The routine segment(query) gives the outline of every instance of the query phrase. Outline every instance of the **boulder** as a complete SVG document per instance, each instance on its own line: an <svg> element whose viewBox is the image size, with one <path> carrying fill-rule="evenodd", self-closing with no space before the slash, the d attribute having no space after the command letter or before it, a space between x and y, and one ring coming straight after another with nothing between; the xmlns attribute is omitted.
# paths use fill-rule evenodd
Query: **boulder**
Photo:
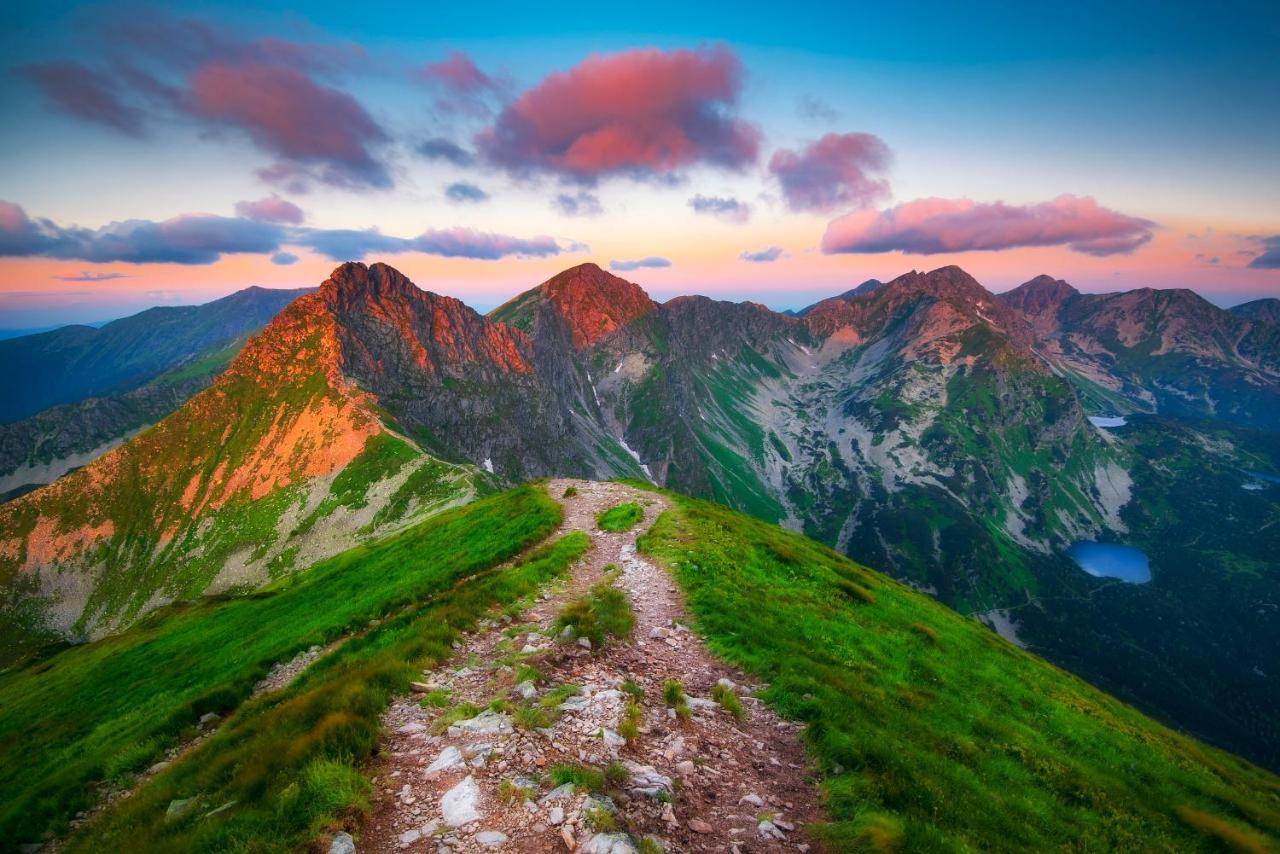
<svg viewBox="0 0 1280 854"><path fill-rule="evenodd" d="M426 775L431 775L455 768L461 767L465 764L465 760L460 749L454 745L445 748L433 762L425 770Z"/></svg>
<svg viewBox="0 0 1280 854"><path fill-rule="evenodd" d="M353 838L348 832L339 832L333 836L328 854L356 854L356 849Z"/></svg>
<svg viewBox="0 0 1280 854"><path fill-rule="evenodd" d="M473 776L468 776L444 794L440 803L444 822L451 827L459 827L479 820L481 816L479 805L479 788Z"/></svg>

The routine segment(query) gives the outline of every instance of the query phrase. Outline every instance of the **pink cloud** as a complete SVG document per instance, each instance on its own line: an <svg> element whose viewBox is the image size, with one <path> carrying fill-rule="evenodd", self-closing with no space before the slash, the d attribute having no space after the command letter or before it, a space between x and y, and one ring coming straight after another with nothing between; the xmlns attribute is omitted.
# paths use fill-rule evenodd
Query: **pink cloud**
<svg viewBox="0 0 1280 854"><path fill-rule="evenodd" d="M489 161L517 175L544 172L588 185L608 174L630 174L637 177L668 176L697 163L739 170L758 158L759 130L735 115L742 81L742 64L729 49L714 47L690 50L637 49L607 56L592 55L566 72L553 73L505 108L491 127L476 137L477 146Z"/></svg>
<svg viewBox="0 0 1280 854"><path fill-rule="evenodd" d="M799 152L780 148L770 159L769 170L778 181L790 208L802 211L830 211L842 207L863 208L889 196L889 186L886 179L874 176L887 168L891 159L889 148L876 136L864 133L832 134L825 135Z"/></svg>
<svg viewBox="0 0 1280 854"><path fill-rule="evenodd" d="M389 187L392 181L383 164L374 157L369 146L388 142L388 135L350 94L322 85L294 69L255 63L240 65L216 63L201 67L191 79L190 108L195 115L241 129L260 146L292 162L317 169L315 177L333 185L351 187Z"/></svg>
<svg viewBox="0 0 1280 854"><path fill-rule="evenodd" d="M298 224L304 220L304 214L301 208L273 193L269 196L255 201L239 201L235 206L236 213L240 216L252 220Z"/></svg>
<svg viewBox="0 0 1280 854"><path fill-rule="evenodd" d="M476 116L486 116L492 112L492 99L501 97L508 90L508 82L484 73L464 52L456 51L443 60L425 64L418 72L418 77L424 82L440 91L441 95L434 102L437 109L447 113L461 113Z"/></svg>
<svg viewBox="0 0 1280 854"><path fill-rule="evenodd" d="M831 221L822 240L823 253L876 253L898 251L914 254L926 254L1065 245L1072 251L1097 256L1129 253L1151 240L1156 223L1104 208L1091 198L1063 195L1051 201L1028 205L1010 205L1003 202L977 203L967 199L920 199L878 212L855 212Z"/></svg>

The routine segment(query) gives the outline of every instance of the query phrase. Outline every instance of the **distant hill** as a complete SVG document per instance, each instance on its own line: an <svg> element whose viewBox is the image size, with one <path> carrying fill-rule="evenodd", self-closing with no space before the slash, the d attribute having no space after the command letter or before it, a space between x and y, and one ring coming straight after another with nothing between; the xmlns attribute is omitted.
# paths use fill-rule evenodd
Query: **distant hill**
<svg viewBox="0 0 1280 854"><path fill-rule="evenodd" d="M90 397L123 393L138 388L163 373L212 350L220 349L265 325L277 312L307 289L279 290L251 287L201 306L158 307L96 327L81 325L65 326L51 331L0 341L0 363L7 367L0 379L0 424L21 419L53 405L71 403Z"/></svg>

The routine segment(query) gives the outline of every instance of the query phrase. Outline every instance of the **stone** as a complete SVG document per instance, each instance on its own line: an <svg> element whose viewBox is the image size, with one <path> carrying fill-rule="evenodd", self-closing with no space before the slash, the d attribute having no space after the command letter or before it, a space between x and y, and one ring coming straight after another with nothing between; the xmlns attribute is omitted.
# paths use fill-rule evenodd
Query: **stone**
<svg viewBox="0 0 1280 854"><path fill-rule="evenodd" d="M167 760L157 762L149 767L146 773L149 774L156 774L170 766L171 762Z"/></svg>
<svg viewBox="0 0 1280 854"><path fill-rule="evenodd" d="M566 848L570 852L574 851L577 846L576 841L571 833L567 828L563 827L560 830L560 837Z"/></svg>
<svg viewBox="0 0 1280 854"><path fill-rule="evenodd" d="M181 817L191 810L195 803L196 798L187 798L185 799L177 799L171 800L167 807L165 817L167 821L176 819Z"/></svg>
<svg viewBox="0 0 1280 854"><path fill-rule="evenodd" d="M475 835L474 840L480 845L487 848L496 848L501 846L508 841L507 835L499 831L481 831Z"/></svg>
<svg viewBox="0 0 1280 854"><path fill-rule="evenodd" d="M428 693L435 689L432 684L428 683L414 681L409 684L411 691L418 693Z"/></svg>
<svg viewBox="0 0 1280 854"><path fill-rule="evenodd" d="M783 840L785 837L784 833L771 821L766 820L758 823L757 830L759 836L766 839Z"/></svg>
<svg viewBox="0 0 1280 854"><path fill-rule="evenodd" d="M689 760L684 760L676 764L675 771L683 777L693 776L697 770L695 763Z"/></svg>
<svg viewBox="0 0 1280 854"><path fill-rule="evenodd" d="M687 697L687 703L690 708L695 710L714 711L719 708L719 704L712 700L704 698L694 697Z"/></svg>
<svg viewBox="0 0 1280 854"><path fill-rule="evenodd" d="M333 836L328 854L356 854L356 849L353 838L348 832L339 832Z"/></svg>
<svg viewBox="0 0 1280 854"><path fill-rule="evenodd" d="M448 735L455 736L466 734L477 735L508 735L514 731L511 717L505 714L486 710L475 717L456 722L448 728Z"/></svg>
<svg viewBox="0 0 1280 854"><path fill-rule="evenodd" d="M418 841L422 835L420 829L414 828L400 834L398 838L399 843L406 846Z"/></svg>
<svg viewBox="0 0 1280 854"><path fill-rule="evenodd" d="M693 818L687 822L689 829L697 833L704 834L709 834L714 832L714 828L709 824L701 819Z"/></svg>
<svg viewBox="0 0 1280 854"><path fill-rule="evenodd" d="M761 797L754 793L750 793L739 798L739 805L744 804L759 808L764 808L764 802Z"/></svg>
<svg viewBox="0 0 1280 854"><path fill-rule="evenodd" d="M586 637L581 637L577 639L577 644L581 647L588 650L592 648L592 643L590 639Z"/></svg>
<svg viewBox="0 0 1280 854"><path fill-rule="evenodd" d="M606 747L613 748L619 748L626 745L626 740L610 729L605 728L599 731Z"/></svg>
<svg viewBox="0 0 1280 854"><path fill-rule="evenodd" d="M462 752L455 746L448 746L439 755L427 768L424 772L429 776L444 771L464 766L465 762Z"/></svg>
<svg viewBox="0 0 1280 854"><path fill-rule="evenodd" d="M588 839L581 849L584 854L638 854L638 850L627 835L622 833L597 833Z"/></svg>
<svg viewBox="0 0 1280 854"><path fill-rule="evenodd" d="M519 651L523 654L529 654L538 652L539 648L531 644L527 644Z"/></svg>
<svg viewBox="0 0 1280 854"><path fill-rule="evenodd" d="M658 797L660 792L669 796L672 792L672 780L658 772L654 767L628 761L623 764L630 776L625 787L629 793L653 797Z"/></svg>
<svg viewBox="0 0 1280 854"><path fill-rule="evenodd" d="M563 823L565 817L563 808L556 806L551 808L548 815L548 823L553 826L558 826Z"/></svg>
<svg viewBox="0 0 1280 854"><path fill-rule="evenodd" d="M207 712L199 718L199 726L202 727L215 722L219 720L219 715L212 712Z"/></svg>
<svg viewBox="0 0 1280 854"><path fill-rule="evenodd" d="M574 630L571 625L566 625L559 634L559 637L563 639L568 639L572 638Z"/></svg>
<svg viewBox="0 0 1280 854"><path fill-rule="evenodd" d="M717 685L732 691L736 690L737 686L732 680L725 678L721 678L717 681Z"/></svg>
<svg viewBox="0 0 1280 854"><path fill-rule="evenodd" d="M444 794L440 802L444 823L451 827L459 827L481 819L481 813L479 807L479 788L473 776L468 776Z"/></svg>
<svg viewBox="0 0 1280 854"><path fill-rule="evenodd" d="M397 733L402 734L411 734L423 732L427 729L423 724L416 722L411 722L403 725L397 729Z"/></svg>
<svg viewBox="0 0 1280 854"><path fill-rule="evenodd" d="M535 684L532 680L527 680L518 684L515 689L516 693L524 700L531 700L537 696L537 689Z"/></svg>
<svg viewBox="0 0 1280 854"><path fill-rule="evenodd" d="M539 802L544 804L567 800L573 797L574 787L572 783L565 783L555 788L542 797Z"/></svg>

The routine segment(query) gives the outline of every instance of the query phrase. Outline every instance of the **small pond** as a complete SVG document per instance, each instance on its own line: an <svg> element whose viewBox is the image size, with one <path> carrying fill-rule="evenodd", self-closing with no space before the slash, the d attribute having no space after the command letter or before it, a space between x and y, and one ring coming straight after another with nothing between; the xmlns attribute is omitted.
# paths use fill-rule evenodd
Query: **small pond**
<svg viewBox="0 0 1280 854"><path fill-rule="evenodd" d="M1074 544L1067 550L1067 554L1087 573L1096 577L1116 578L1128 583L1141 584L1149 582L1151 578L1149 562L1145 553L1137 548L1123 545L1082 541Z"/></svg>

